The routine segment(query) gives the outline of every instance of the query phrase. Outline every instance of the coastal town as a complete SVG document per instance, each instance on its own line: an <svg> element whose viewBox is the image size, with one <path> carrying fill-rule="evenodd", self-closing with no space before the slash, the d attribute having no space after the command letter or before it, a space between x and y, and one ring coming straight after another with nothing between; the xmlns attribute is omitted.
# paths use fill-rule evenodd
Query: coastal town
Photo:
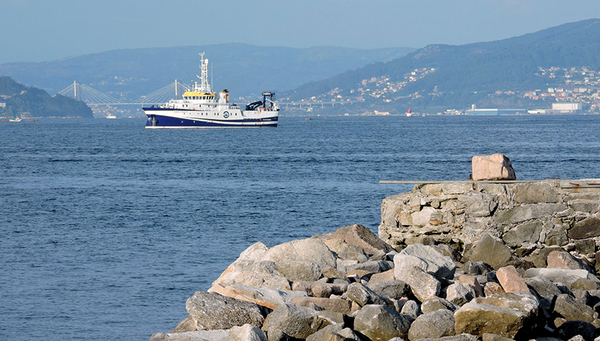
<svg viewBox="0 0 600 341"><path fill-rule="evenodd" d="M548 84L561 84L539 89L517 90L497 90L487 96L491 98L517 101L523 101L534 104L536 107L520 108L492 108L478 109L474 107L449 109L443 113L448 115L463 114L555 114L600 113L600 73L587 67L569 68L554 67L546 68L539 67L534 76L546 79ZM316 103L336 103L340 104L362 102L375 99L384 105L392 105L396 102L406 100L417 100L423 97L438 97L444 95L444 91L440 91L436 85L430 93L425 93L417 91L409 94L402 94L402 90L412 83L417 82L438 71L436 68L419 68L403 75L403 79L396 81L391 80L389 76L372 77L361 81L360 86L350 89L335 88L321 95L312 97L302 101ZM384 115L389 113L379 111L375 114Z"/></svg>

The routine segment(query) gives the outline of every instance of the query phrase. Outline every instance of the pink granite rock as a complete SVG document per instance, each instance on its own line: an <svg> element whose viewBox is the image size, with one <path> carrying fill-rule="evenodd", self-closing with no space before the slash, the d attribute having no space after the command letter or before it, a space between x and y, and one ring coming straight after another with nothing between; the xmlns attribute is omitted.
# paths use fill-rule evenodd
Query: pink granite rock
<svg viewBox="0 0 600 341"><path fill-rule="evenodd" d="M515 180L516 178L515 172L509 159L509 158L502 154L498 153L493 155L481 156L474 156L472 159L472 179L477 181L482 180Z"/></svg>
<svg viewBox="0 0 600 341"><path fill-rule="evenodd" d="M521 276L516 270L514 266L508 266L497 269L496 276L505 292L510 293L520 292L524 292L529 293L529 289L524 280Z"/></svg>

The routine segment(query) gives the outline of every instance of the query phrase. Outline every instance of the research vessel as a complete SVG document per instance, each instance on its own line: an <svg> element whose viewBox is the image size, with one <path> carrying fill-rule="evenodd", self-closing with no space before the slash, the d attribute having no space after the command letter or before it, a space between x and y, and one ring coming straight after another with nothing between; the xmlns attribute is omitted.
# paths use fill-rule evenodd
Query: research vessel
<svg viewBox="0 0 600 341"><path fill-rule="evenodd" d="M248 104L243 108L229 101L229 92L225 89L218 93L213 92L208 79L208 68L209 60L204 57L204 53L200 53L200 67L201 73L198 77L201 82L195 81L194 86L183 94L181 99L171 99L166 103L142 108L147 116L146 128L215 128L226 127L233 128L260 127L277 127L280 106L275 101L275 92L262 92L262 99Z"/></svg>

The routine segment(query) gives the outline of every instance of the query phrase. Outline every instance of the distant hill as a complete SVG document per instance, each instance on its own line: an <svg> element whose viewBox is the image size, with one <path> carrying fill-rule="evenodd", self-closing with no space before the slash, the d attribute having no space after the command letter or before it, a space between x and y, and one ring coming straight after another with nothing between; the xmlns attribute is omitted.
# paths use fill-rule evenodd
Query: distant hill
<svg viewBox="0 0 600 341"><path fill-rule="evenodd" d="M586 68L600 71L600 20L592 19L559 26L513 38L497 41L456 46L448 45L431 45L389 62L375 63L356 70L346 72L323 81L309 83L283 95L292 100L316 98L327 100L334 98L355 99L362 97L365 103L354 108L403 111L407 108L426 110L468 106L472 103L501 106L524 106L539 104L527 98L512 96L505 96L504 92L543 89L553 86L564 86L564 79L542 76L542 69L554 68ZM498 92L503 92L502 96L494 96Z"/></svg>
<svg viewBox="0 0 600 341"><path fill-rule="evenodd" d="M34 117L70 117L93 118L92 110L83 102L79 101L59 95L51 96L45 91L34 87L27 87L16 82L8 76L0 76L0 102L5 103L6 107L0 108L0 116L7 117L19 117L23 116Z"/></svg>
<svg viewBox="0 0 600 341"><path fill-rule="evenodd" d="M330 47L296 48L274 47L262 47L244 44L234 43L216 45L116 50L48 62L34 63L14 63L0 64L0 75L10 76L20 82L41 87L52 93L56 93L76 81L117 98L135 100L177 80L189 84L199 73L199 52L206 52L215 90L227 88L234 98L256 94L266 90L279 91L290 90L310 81L319 81L343 72L361 67L371 63L392 60L415 50L411 48L393 48L370 50Z"/></svg>

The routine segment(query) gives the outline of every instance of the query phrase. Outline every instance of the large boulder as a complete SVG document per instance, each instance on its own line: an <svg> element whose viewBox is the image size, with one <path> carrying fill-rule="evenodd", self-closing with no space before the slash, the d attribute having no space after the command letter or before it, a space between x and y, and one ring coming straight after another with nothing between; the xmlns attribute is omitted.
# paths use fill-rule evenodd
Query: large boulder
<svg viewBox="0 0 600 341"><path fill-rule="evenodd" d="M296 240L281 244L273 247L261 256L261 261L270 261L274 263L275 267L283 276L292 281L314 281L320 278L324 270L336 267L336 257L322 240L315 238L307 238L309 239Z"/></svg>
<svg viewBox="0 0 600 341"><path fill-rule="evenodd" d="M400 314L394 310L386 306L380 305L367 305L356 313L354 323L354 330L361 335L372 341L387 341L394 337L400 337L406 340L412 319L411 318Z"/></svg>
<svg viewBox="0 0 600 341"><path fill-rule="evenodd" d="M551 301L553 301L556 296L562 294L558 286L548 279L540 276L528 278L525 279L526 284L534 290L536 294Z"/></svg>
<svg viewBox="0 0 600 341"><path fill-rule="evenodd" d="M366 305L371 304L387 305L392 306L393 304L390 299L379 295L372 290L366 286L360 283L353 283L348 286L346 293L347 298L357 303L361 307Z"/></svg>
<svg viewBox="0 0 600 341"><path fill-rule="evenodd" d="M572 297L566 294L560 294L556 299L554 306L554 311L562 316L569 321L583 321L588 323L593 321L594 310L590 307L584 304L577 301Z"/></svg>
<svg viewBox="0 0 600 341"><path fill-rule="evenodd" d="M293 297L306 297L307 293L304 291L279 290L268 288L256 288L240 285L229 285L217 284L208 291L213 292L229 297L244 301L253 302L260 306L272 309L281 304L290 303Z"/></svg>
<svg viewBox="0 0 600 341"><path fill-rule="evenodd" d="M454 304L443 298L436 298L438 297L424 301L421 305L421 309L424 314L432 312L436 310L444 309L445 310L456 311L460 307Z"/></svg>
<svg viewBox="0 0 600 341"><path fill-rule="evenodd" d="M598 283L600 282L597 277L591 274L587 271L582 269L578 270L567 269L545 268L529 268L524 273L524 277L529 278L538 276L543 277L548 279L554 283L559 283L564 284L568 286L580 279L586 279Z"/></svg>
<svg viewBox="0 0 600 341"><path fill-rule="evenodd" d="M447 336L451 336L455 334L455 321L453 312L449 310L435 310L435 311L418 316L411 325L408 335L408 339L412 341L425 338L437 338Z"/></svg>
<svg viewBox="0 0 600 341"><path fill-rule="evenodd" d="M324 238L341 240L348 244L358 246L366 253L370 255L376 254L383 251L385 253L393 251L393 248L374 234L371 230L359 224L355 224L341 228L331 234L325 235Z"/></svg>
<svg viewBox="0 0 600 341"><path fill-rule="evenodd" d="M501 308L490 304L482 304L473 302L469 302L456 311L454 315L455 319L455 330L456 334L466 333L476 335L480 337L485 333L499 334L505 337L514 338L524 327L527 316L523 312Z"/></svg>
<svg viewBox="0 0 600 341"><path fill-rule="evenodd" d="M505 292L510 293L518 292L522 292L529 293L529 289L523 278L521 276L516 270L514 266L507 266L498 269L496 273L497 278Z"/></svg>
<svg viewBox="0 0 600 341"><path fill-rule="evenodd" d="M532 321L536 318L539 312L539 303L534 295L527 293L520 292L516 293L499 293L492 296L475 298L472 302L480 304L487 304L496 306L500 308L521 312L525 314L526 318Z"/></svg>
<svg viewBox="0 0 600 341"><path fill-rule="evenodd" d="M372 283L371 280L367 285L368 289L369 288L378 295L392 299L400 299L410 294L410 287L404 282L396 279L386 280L387 281L376 282Z"/></svg>
<svg viewBox="0 0 600 341"><path fill-rule="evenodd" d="M512 258L512 256L510 248L501 242L495 239L486 233L482 235L482 237L472 245L470 249L466 251L463 257L467 261L481 261L490 265L495 268L498 268L508 263Z"/></svg>
<svg viewBox="0 0 600 341"><path fill-rule="evenodd" d="M352 309L352 301L339 298L332 298L310 297L295 297L291 299L291 303L298 306L302 306L311 308L315 307L326 310L337 312L344 314L349 314Z"/></svg>
<svg viewBox="0 0 600 341"><path fill-rule="evenodd" d="M241 326L245 324L250 324L259 327L263 324L264 318L258 305L254 303L242 301L220 295L220 294L198 291L186 301L186 308L190 316L196 323L197 330L229 329L235 326Z"/></svg>
<svg viewBox="0 0 600 341"><path fill-rule="evenodd" d="M422 268L415 266L411 267L400 272L396 273L396 277L409 285L414 296L421 302L434 297L439 297L441 289L441 283L432 275L426 272Z"/></svg>
<svg viewBox="0 0 600 341"><path fill-rule="evenodd" d="M408 246L399 253L394 256L394 263L395 269L401 268L396 271L403 271L407 264L419 266L425 271L439 279L444 278L452 278L457 267L452 258L445 256L434 248L433 247L421 244L413 244ZM420 262L411 261L411 258L406 256L416 257Z"/></svg>
<svg viewBox="0 0 600 341"><path fill-rule="evenodd" d="M256 242L241 253L239 257L220 275L218 279L213 282L213 286L220 284L238 284L253 287L266 287L283 290L290 289L290 282L277 270L272 262L262 262L262 257L267 253L268 249L262 242Z"/></svg>
<svg viewBox="0 0 600 341"><path fill-rule="evenodd" d="M304 307L300 307L295 305L283 304L276 307L266 318L261 329L266 332L269 341L273 341L284 340L288 338L299 339L305 339L310 335L330 324L326 320L318 316L315 310Z"/></svg>
<svg viewBox="0 0 600 341"><path fill-rule="evenodd" d="M475 296L475 292L473 288L468 285L457 282L452 284L446 288L446 299L452 303L461 306L467 303L472 300Z"/></svg>
<svg viewBox="0 0 600 341"><path fill-rule="evenodd" d="M569 253L570 252L563 251L553 251L548 254L547 259L547 268L570 269L574 270L581 269L585 269L582 263Z"/></svg>
<svg viewBox="0 0 600 341"><path fill-rule="evenodd" d="M516 178L515 172L509 158L502 154L498 153L492 155L482 156L473 156L472 161L472 179L477 181L484 180L515 180Z"/></svg>
<svg viewBox="0 0 600 341"><path fill-rule="evenodd" d="M600 236L600 218L588 217L577 223L568 231L568 236L573 239L580 239L591 238Z"/></svg>

